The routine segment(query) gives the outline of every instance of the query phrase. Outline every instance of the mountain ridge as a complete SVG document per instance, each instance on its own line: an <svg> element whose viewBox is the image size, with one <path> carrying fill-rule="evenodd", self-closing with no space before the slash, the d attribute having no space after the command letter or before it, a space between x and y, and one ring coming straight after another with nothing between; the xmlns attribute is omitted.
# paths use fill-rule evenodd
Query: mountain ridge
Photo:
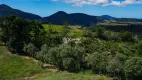
<svg viewBox="0 0 142 80"><path fill-rule="evenodd" d="M130 18L119 18L113 17L109 15L105 15L99 16L90 15L83 13L71 13L69 14L63 11L59 11L51 15L46 17L42 17L38 15L32 13L26 12L16 9L13 8L5 4L1 4L0 7L0 16L4 17L12 15L16 15L16 16L24 18L30 20L38 20L44 23L49 23L62 25L66 19L70 25L89 25L98 23L103 22L107 20L107 21L112 20L114 20L118 22L124 21L122 22L138 22L138 21L142 22L142 19Z"/></svg>

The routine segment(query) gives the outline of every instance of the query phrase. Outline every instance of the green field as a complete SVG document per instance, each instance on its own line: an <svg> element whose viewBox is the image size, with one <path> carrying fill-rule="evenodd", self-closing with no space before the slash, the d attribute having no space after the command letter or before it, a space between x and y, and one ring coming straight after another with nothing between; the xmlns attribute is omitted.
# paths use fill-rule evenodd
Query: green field
<svg viewBox="0 0 142 80"><path fill-rule="evenodd" d="M71 38L75 38L82 37L83 33L83 30L76 28L72 27L74 28L69 28L69 33L68 31L67 37ZM53 34L51 35L54 36L58 35L62 33L64 28L62 27L64 26L56 25L52 25L51 28L52 26L52 31L57 33ZM49 30L49 25L47 24L43 24L44 27L48 34Z"/></svg>

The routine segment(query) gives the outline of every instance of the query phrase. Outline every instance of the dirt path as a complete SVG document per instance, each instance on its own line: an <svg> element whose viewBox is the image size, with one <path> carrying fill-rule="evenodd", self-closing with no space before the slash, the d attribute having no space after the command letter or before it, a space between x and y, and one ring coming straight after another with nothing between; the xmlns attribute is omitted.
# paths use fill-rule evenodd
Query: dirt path
<svg viewBox="0 0 142 80"><path fill-rule="evenodd" d="M41 76L47 76L47 74L43 73L41 74L35 74L34 76L26 77L25 76L25 80L29 79L33 79L38 77Z"/></svg>

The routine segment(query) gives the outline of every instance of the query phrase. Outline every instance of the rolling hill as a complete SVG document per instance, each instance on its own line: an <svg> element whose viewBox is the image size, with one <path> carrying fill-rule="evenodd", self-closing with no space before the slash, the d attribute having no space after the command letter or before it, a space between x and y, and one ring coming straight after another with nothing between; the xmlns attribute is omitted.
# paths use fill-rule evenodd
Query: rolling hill
<svg viewBox="0 0 142 80"><path fill-rule="evenodd" d="M48 17L43 18L43 21L44 23L51 22L51 23L60 25L64 23L65 20L67 20L69 24L74 25L88 25L93 24L104 21L104 19L100 17L96 16L93 16L81 13L77 13L67 14L66 12L60 11Z"/></svg>
<svg viewBox="0 0 142 80"><path fill-rule="evenodd" d="M50 15L52 16L43 17L43 18L38 15L22 11L17 9L12 9L14 8L7 6L9 5L1 4L0 7L0 16L4 17L8 16L15 15L19 17L20 17L30 20L38 20L43 22L44 23L50 23L54 24L61 25L63 24L65 20L68 21L69 24L72 25L81 25L86 26L98 23L102 23L103 21L103 23L112 22L112 21L118 23L123 22L123 23L127 22L125 23L132 22L142 22L142 20L141 19L131 18L117 18L107 15L97 16L89 15L82 13L75 13L69 14L65 12L61 11L58 11L57 13Z"/></svg>

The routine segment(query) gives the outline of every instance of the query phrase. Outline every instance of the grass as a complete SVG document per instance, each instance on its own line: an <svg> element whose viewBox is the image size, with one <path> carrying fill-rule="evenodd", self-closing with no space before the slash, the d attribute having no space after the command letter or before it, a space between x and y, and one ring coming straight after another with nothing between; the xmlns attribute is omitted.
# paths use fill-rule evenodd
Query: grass
<svg viewBox="0 0 142 80"><path fill-rule="evenodd" d="M58 32L62 32L63 30L63 26L57 25L52 25L52 29L54 33L55 31ZM49 25L47 24L43 24L44 27L47 32L49 32Z"/></svg>
<svg viewBox="0 0 142 80"><path fill-rule="evenodd" d="M67 37L72 38L78 38L83 36L83 30L76 28L72 27L74 28L70 28L69 30L69 34L68 32ZM52 34L52 36L54 36L58 35L62 33L64 28L62 27L64 26L56 25L52 25L52 31L54 32L58 32L56 34ZM49 25L47 24L43 24L44 27L48 34L49 30Z"/></svg>
<svg viewBox="0 0 142 80"><path fill-rule="evenodd" d="M89 73L87 72L84 74L80 72L81 73L75 73L61 72L50 72L45 76L46 75L38 77L32 80L112 80L112 79L102 75L93 75L90 71Z"/></svg>
<svg viewBox="0 0 142 80"><path fill-rule="evenodd" d="M0 80L23 80L24 78L24 77L33 75L39 73L43 72L43 70L44 69L40 68L40 66L31 59L27 59L21 56L15 55L10 54L10 52L8 52L6 47L2 46L0 48Z"/></svg>

